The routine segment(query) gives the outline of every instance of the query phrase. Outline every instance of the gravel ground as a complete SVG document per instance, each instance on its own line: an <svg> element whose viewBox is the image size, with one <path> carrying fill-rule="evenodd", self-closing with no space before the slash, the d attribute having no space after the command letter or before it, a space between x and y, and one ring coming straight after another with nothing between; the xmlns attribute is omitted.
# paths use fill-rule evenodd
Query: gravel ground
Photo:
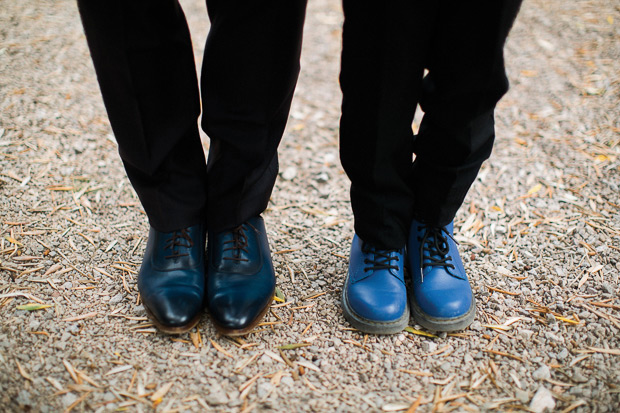
<svg viewBox="0 0 620 413"><path fill-rule="evenodd" d="M620 407L620 178L620 8L612 1L528 0L525 4L506 47L512 89L498 106L497 120L498 139L492 159L485 164L456 220L457 236L479 305L477 320L464 332L435 336L412 324L410 331L387 337L368 336L349 328L338 305L353 230L347 181L338 160L338 124L340 95L337 82L342 14L337 0L310 0L300 81L281 149L281 173L266 217L283 303L276 303L258 331L236 340L217 335L206 315L195 331L178 337L159 334L148 322L137 295L136 278L148 228L142 209L123 172L100 97L75 4L67 0L3 0L0 11L0 401L4 410L61 411L204 411L452 411L618 411ZM203 3L184 0L199 57L208 27Z"/></svg>

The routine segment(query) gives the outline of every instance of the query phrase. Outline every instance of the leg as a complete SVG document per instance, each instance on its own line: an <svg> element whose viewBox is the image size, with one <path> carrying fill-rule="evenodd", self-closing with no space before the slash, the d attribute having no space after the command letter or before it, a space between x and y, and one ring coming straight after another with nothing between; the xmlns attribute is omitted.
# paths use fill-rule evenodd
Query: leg
<svg viewBox="0 0 620 413"><path fill-rule="evenodd" d="M343 98L340 136L342 164L351 181L351 200L355 221L355 235L351 247L349 268L343 289L342 304L345 317L355 327L365 332L383 334L398 333L409 323L409 315L404 278L404 248L411 219L412 196L409 184L411 170L413 133L411 126L420 92L430 21L426 16L436 8L427 2L396 1L382 2L363 2L355 0L345 0L343 4L345 16L341 76Z"/></svg>
<svg viewBox="0 0 620 413"><path fill-rule="evenodd" d="M420 94L424 59L431 21L426 18L435 8L427 2L393 1L382 3L345 0L343 4L345 16L343 35L342 67L340 79L343 96L340 136L342 164L351 181L351 200L356 232L363 240L383 248L401 248L405 243L411 217L412 201L410 182L413 134L411 125Z"/></svg>
<svg viewBox="0 0 620 413"><path fill-rule="evenodd" d="M414 142L415 161L412 168L411 185L414 202L414 214L418 220L443 226L452 221L469 188L474 181L481 165L490 155L495 135L493 114L496 103L508 89L508 83L505 73L503 55L503 46L520 4L520 0L503 0L499 1L479 1L464 3L450 2L450 9L441 12L436 21L427 62L429 72L423 82L423 91L420 104L425 113L419 133Z"/></svg>
<svg viewBox="0 0 620 413"><path fill-rule="evenodd" d="M212 140L208 162L208 210L207 219L209 230L230 229L261 213L267 206L278 171L277 148L285 127L298 75L306 0L268 0L259 2L244 0L208 0L207 4L212 24L206 45L202 74L203 110L202 127Z"/></svg>
<svg viewBox="0 0 620 413"><path fill-rule="evenodd" d="M190 37L183 13L177 1L94 1L78 0L79 8L104 101L128 176L141 200L152 226L160 231L171 231L202 222L206 203L205 185L206 175L204 156L198 133L197 120L199 113L198 89Z"/></svg>
<svg viewBox="0 0 620 413"><path fill-rule="evenodd" d="M306 0L268 0L260 2L248 0L208 0L207 4L212 23L206 46L202 74L203 110L202 127L212 140L208 161L208 207L207 222L209 230L208 249L207 306L216 327L223 333L229 335L243 335L252 330L261 319L273 301L275 277L264 223L260 215L266 207L278 172L277 148L284 130L299 71L299 61Z"/></svg>
<svg viewBox="0 0 620 413"><path fill-rule="evenodd" d="M202 223L206 201L205 185L206 169L204 156L198 133L197 118L199 112L198 89L190 37L182 10L176 0L164 1L108 1L80 0L78 4L104 101L128 176L141 200L152 226L138 280L141 299L154 323L164 332L179 333L189 330L198 322L203 308L204 290L204 247L205 229Z"/></svg>
<svg viewBox="0 0 620 413"><path fill-rule="evenodd" d="M494 138L493 112L495 105L508 88L503 59L503 45L519 8L520 0L478 1L464 3L450 2L450 10L442 12L434 29L427 66L430 71L424 80L421 106L425 113L419 133L414 143L416 158L413 164L411 185L414 202L414 219L411 226L408 252L412 276L411 307L415 320L421 325L432 330L451 331L467 327L475 318L475 301L453 237L452 221L483 161L490 155Z"/></svg>

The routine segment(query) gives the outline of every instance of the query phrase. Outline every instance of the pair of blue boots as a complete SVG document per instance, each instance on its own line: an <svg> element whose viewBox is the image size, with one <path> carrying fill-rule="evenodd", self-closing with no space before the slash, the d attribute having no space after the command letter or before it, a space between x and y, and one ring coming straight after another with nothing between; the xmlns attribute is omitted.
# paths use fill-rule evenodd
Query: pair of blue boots
<svg viewBox="0 0 620 413"><path fill-rule="evenodd" d="M352 242L349 267L343 290L342 301L344 316L355 328L364 332L376 334L391 334L400 332L408 325L411 311L416 322L427 329L435 331L454 331L463 329L471 324L475 316L475 300L453 237L453 222L444 227L429 226L414 220L412 224L407 247L399 250L379 250L365 243L356 235ZM405 268L407 264L411 279L410 290L408 294L405 280Z"/></svg>

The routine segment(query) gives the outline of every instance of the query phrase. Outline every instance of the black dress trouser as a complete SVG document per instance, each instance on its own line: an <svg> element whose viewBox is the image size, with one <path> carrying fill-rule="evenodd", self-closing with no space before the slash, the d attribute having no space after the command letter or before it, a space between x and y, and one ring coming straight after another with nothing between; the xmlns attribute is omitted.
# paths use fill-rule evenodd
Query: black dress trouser
<svg viewBox="0 0 620 413"><path fill-rule="evenodd" d="M202 111L202 127L212 140L206 165L198 130L197 120L201 110L198 85L190 36L184 14L176 0L78 0L78 5L104 102L126 171L154 228L166 232L193 225L206 220L209 230L230 229L266 209L278 170L277 148L285 127L298 75L306 0L206 0L211 26L206 44L201 79Z"/></svg>
<svg viewBox="0 0 620 413"><path fill-rule="evenodd" d="M104 101L129 179L137 192L153 227L168 232L206 220L209 230L228 229L265 210L277 175L277 148L285 126L298 73L306 0L206 0L212 26L206 44L201 80L202 126L212 141L206 166L197 128L200 100L190 38L184 15L176 0L77 0ZM507 89L502 47L522 0L474 0L470 2L401 0L379 1L343 0L345 16L341 77L343 96L341 127L341 160L352 182L351 195L356 231L362 239L384 248L398 248L404 245L412 217L441 225L452 220L483 161L489 156L494 139L493 108ZM411 125L418 102L426 113L417 136L413 136Z"/></svg>
<svg viewBox="0 0 620 413"><path fill-rule="evenodd" d="M509 87L504 68L503 47L522 0L423 1L409 0L373 1L343 0L344 14L342 65L340 79L343 96L341 127L341 162L351 181L351 199L355 220L355 230L362 240L383 248L400 248L405 245L412 218L443 226L452 221L482 164L490 155L495 135L493 112L496 104ZM411 126L418 102L425 113L418 134L414 136Z"/></svg>

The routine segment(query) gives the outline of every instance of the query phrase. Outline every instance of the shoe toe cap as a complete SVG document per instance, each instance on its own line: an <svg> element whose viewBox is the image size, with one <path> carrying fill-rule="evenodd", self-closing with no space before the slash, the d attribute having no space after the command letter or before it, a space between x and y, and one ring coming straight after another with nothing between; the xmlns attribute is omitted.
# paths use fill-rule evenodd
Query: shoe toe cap
<svg viewBox="0 0 620 413"><path fill-rule="evenodd" d="M167 327L174 328L186 326L196 319L203 307L203 302L202 295L192 290L168 289L163 291L159 291L151 295L147 298L143 298L143 302L145 306L160 325Z"/></svg>
<svg viewBox="0 0 620 413"><path fill-rule="evenodd" d="M263 312L265 308L271 301L273 297L273 292L263 292L259 294L250 289L237 289L230 291L221 293L216 295L209 300L209 311L216 325L225 330L243 330L249 328Z"/></svg>

